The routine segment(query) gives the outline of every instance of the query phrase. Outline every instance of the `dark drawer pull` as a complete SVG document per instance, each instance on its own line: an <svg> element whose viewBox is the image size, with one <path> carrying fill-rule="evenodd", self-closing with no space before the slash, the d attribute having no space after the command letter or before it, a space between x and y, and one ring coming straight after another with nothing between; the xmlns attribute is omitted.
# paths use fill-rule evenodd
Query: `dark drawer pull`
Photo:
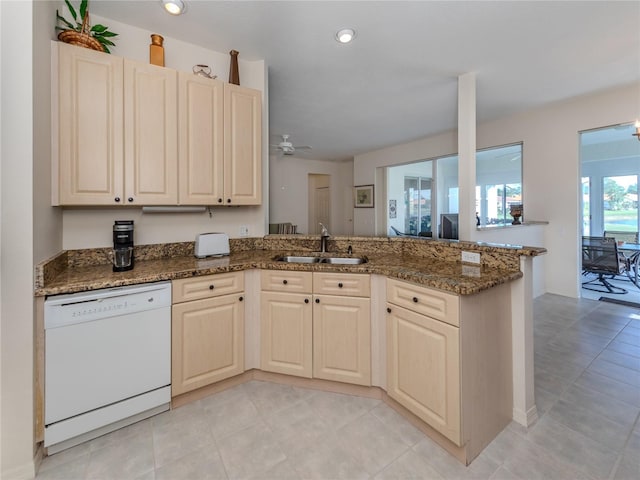
<svg viewBox="0 0 640 480"><path fill-rule="evenodd" d="M134 201L133 197L129 197L128 200L128 202L133 202Z"/></svg>
<svg viewBox="0 0 640 480"><path fill-rule="evenodd" d="M309 303L309 299L307 298L304 299L305 304L308 304Z"/></svg>
<svg viewBox="0 0 640 480"><path fill-rule="evenodd" d="M319 299L315 299L315 303L319 304L320 302L320 300Z"/></svg>
<svg viewBox="0 0 640 480"><path fill-rule="evenodd" d="M391 308L387 307L386 311L387 309L387 313L391 313Z"/></svg>
<svg viewBox="0 0 640 480"><path fill-rule="evenodd" d="M338 287L341 288L343 288L343 284L341 281L339 284L338 282Z"/></svg>
<svg viewBox="0 0 640 480"><path fill-rule="evenodd" d="M418 299L417 297L413 297L413 299L412 299L414 303L418 303Z"/></svg>
<svg viewBox="0 0 640 480"><path fill-rule="evenodd" d="M288 282L285 278L282 283L285 285L289 284L288 283Z"/></svg>
<svg viewBox="0 0 640 480"><path fill-rule="evenodd" d="M120 202L121 198L120 200L120 197L115 197L115 202Z"/></svg>
<svg viewBox="0 0 640 480"><path fill-rule="evenodd" d="M240 303L241 302L244 300L243 296L240 296L239 299Z"/></svg>
<svg viewBox="0 0 640 480"><path fill-rule="evenodd" d="M209 284L209 289L212 290L214 289L214 285L212 283L210 286Z"/></svg>

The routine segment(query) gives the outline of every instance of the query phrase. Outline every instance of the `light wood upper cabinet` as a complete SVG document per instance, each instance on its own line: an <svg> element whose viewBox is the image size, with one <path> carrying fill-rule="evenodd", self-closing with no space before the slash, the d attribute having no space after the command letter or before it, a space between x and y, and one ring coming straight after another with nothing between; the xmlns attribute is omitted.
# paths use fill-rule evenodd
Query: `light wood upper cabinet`
<svg viewBox="0 0 640 480"><path fill-rule="evenodd" d="M184 72L179 72L179 90L180 161L179 172L179 203L186 205L214 205L223 203L224 191L224 145L223 141L224 135L224 83L218 80L205 78Z"/></svg>
<svg viewBox="0 0 640 480"><path fill-rule="evenodd" d="M58 71L53 90L53 112L58 118L53 131L53 187L52 204L58 205L261 205L262 198L262 95L260 91L161 67L132 61L55 41L53 51Z"/></svg>
<svg viewBox="0 0 640 480"><path fill-rule="evenodd" d="M53 111L53 134L52 156L54 161L52 178L53 204L68 205L115 205L122 202L123 192L123 59L91 50L57 42L57 48L53 48L54 60L58 55L58 74L52 94L54 98Z"/></svg>
<svg viewBox="0 0 640 480"><path fill-rule="evenodd" d="M262 133L262 112L261 92L231 84L224 84L224 154L225 160L224 167L225 203L231 205L261 205L262 166L261 157Z"/></svg>
<svg viewBox="0 0 640 480"><path fill-rule="evenodd" d="M125 189L126 203L136 205L169 205L177 203L178 144L177 101L177 71L152 65L124 60L124 103Z"/></svg>

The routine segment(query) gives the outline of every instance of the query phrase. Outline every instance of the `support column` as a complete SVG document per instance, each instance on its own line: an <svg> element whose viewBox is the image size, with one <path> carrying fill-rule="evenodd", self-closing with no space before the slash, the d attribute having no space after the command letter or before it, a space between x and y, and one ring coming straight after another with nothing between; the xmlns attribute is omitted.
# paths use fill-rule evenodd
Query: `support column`
<svg viewBox="0 0 640 480"><path fill-rule="evenodd" d="M520 256L520 269L523 274L522 278L511 283L512 333L512 364L513 386L513 420L526 427L533 425L538 419L537 409L535 404L534 375L533 301L533 257Z"/></svg>
<svg viewBox="0 0 640 480"><path fill-rule="evenodd" d="M459 195L459 238L463 240L474 240L475 218L476 161L475 157L476 149L476 75L474 71L458 76L458 154L459 158L458 173Z"/></svg>

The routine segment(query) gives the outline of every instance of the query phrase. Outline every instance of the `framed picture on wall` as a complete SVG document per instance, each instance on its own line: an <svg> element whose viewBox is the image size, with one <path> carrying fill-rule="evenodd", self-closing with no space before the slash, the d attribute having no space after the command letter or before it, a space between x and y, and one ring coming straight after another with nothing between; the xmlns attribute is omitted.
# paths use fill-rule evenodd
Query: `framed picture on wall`
<svg viewBox="0 0 640 480"><path fill-rule="evenodd" d="M363 185L359 186L354 186L354 206L357 208L374 208L374 185Z"/></svg>

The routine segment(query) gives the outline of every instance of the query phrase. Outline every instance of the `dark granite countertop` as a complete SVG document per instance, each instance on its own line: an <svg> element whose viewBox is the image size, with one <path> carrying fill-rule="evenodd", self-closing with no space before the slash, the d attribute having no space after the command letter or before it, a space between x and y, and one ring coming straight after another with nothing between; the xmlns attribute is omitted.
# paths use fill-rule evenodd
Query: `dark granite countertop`
<svg viewBox="0 0 640 480"><path fill-rule="evenodd" d="M199 259L191 255L173 255L161 258L137 259L133 270L125 272L113 272L110 264L63 266L45 281L43 275L37 275L35 296L53 295L167 280L171 280L196 276L251 269L269 269L303 271L360 273L377 274L399 279L460 295L469 295L522 277L520 270L497 265L472 266L453 261L399 252L387 253L366 253L369 262L359 265L312 264L297 264L274 261L275 256L296 253L309 256L310 251L280 250L258 250L234 251L228 257Z"/></svg>

